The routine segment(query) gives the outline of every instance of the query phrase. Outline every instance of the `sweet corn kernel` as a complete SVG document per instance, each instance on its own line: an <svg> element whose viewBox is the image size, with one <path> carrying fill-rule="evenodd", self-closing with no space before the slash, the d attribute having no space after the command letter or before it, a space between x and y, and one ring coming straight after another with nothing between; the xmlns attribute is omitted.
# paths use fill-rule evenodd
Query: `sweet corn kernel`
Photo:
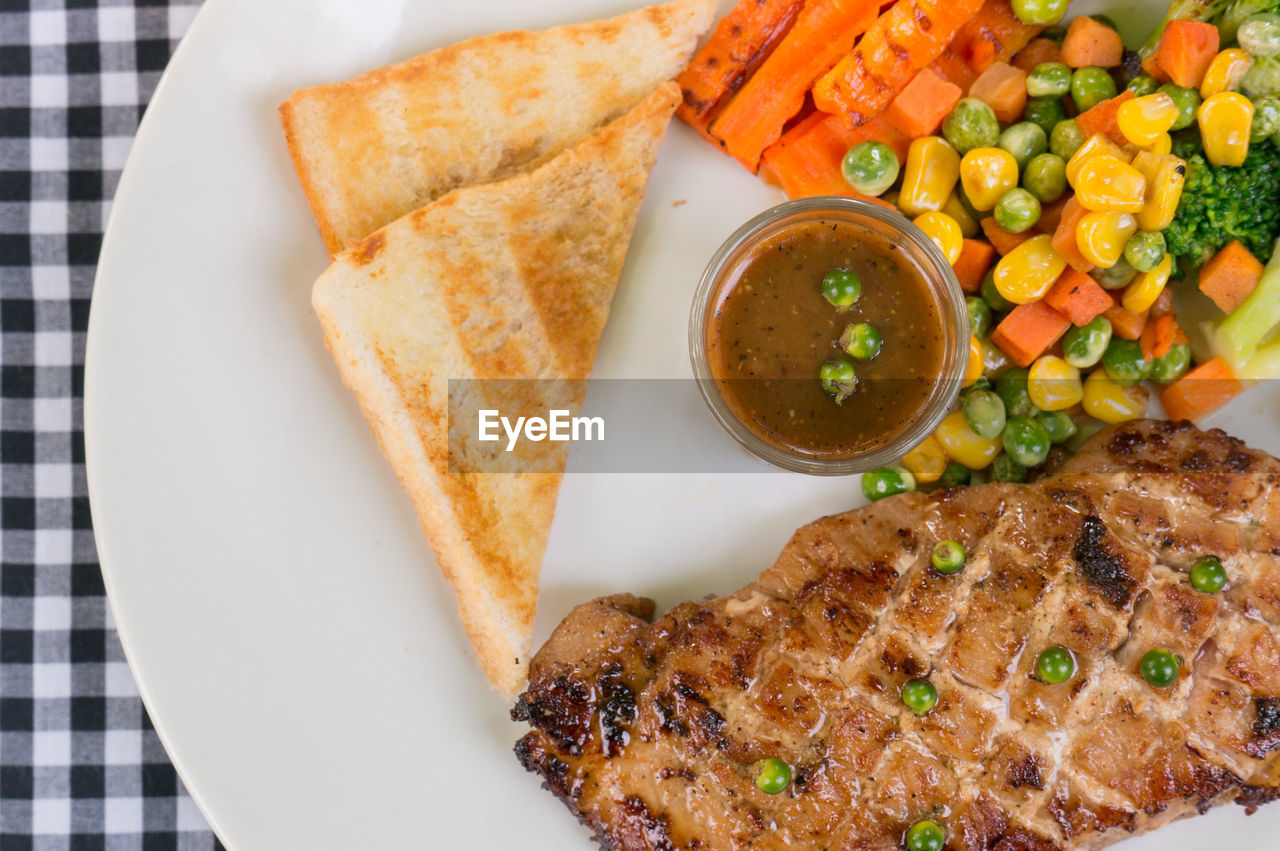
<svg viewBox="0 0 1280 851"><path fill-rule="evenodd" d="M1144 147L1145 151L1158 155L1166 155L1170 153L1172 149L1172 139L1170 134L1167 132L1159 135L1151 144Z"/></svg>
<svg viewBox="0 0 1280 851"><path fill-rule="evenodd" d="M1121 302L1124 309L1134 313L1142 313L1151 307L1166 287L1172 268L1172 256L1167 252L1154 269L1138 274L1125 290Z"/></svg>
<svg viewBox="0 0 1280 851"><path fill-rule="evenodd" d="M1076 198L1086 209L1097 212L1137 213L1143 208L1146 189L1146 179L1141 172L1125 162L1105 157L1094 157L1081 165L1077 175Z"/></svg>
<svg viewBox="0 0 1280 851"><path fill-rule="evenodd" d="M1008 151L993 147L982 147L969 150L960 161L960 180L966 196L975 209L982 211L991 210L1005 193L1017 186L1019 173L1016 159Z"/></svg>
<svg viewBox="0 0 1280 851"><path fill-rule="evenodd" d="M964 376L963 386L967 387L973 384L983 374L985 365L983 345L976 335L970 335L969 355Z"/></svg>
<svg viewBox="0 0 1280 851"><path fill-rule="evenodd" d="M1089 375L1084 383L1082 400L1085 412L1096 419L1109 424L1118 423L1142 417L1146 410L1148 401L1148 391L1140 384L1124 387L1115 384L1107 375L1105 369L1099 368Z"/></svg>
<svg viewBox="0 0 1280 851"><path fill-rule="evenodd" d="M972 216L958 197L957 193L953 192L940 210L954 219L960 227L962 234L965 238L974 238L981 232L980 222Z"/></svg>
<svg viewBox="0 0 1280 851"><path fill-rule="evenodd" d="M929 211L939 211L951 195L959 176L959 155L944 139L934 136L916 138L910 144L897 204L903 212L913 217Z"/></svg>
<svg viewBox="0 0 1280 851"><path fill-rule="evenodd" d="M1182 159L1168 154L1160 154L1143 151L1135 156L1132 165L1146 177L1147 185L1143 208L1136 216L1140 228L1144 230L1159 231L1167 227L1172 221L1176 212L1185 180L1186 166Z"/></svg>
<svg viewBox="0 0 1280 851"><path fill-rule="evenodd" d="M941 477L948 462L948 458L941 445L935 437L931 435L903 457L901 463L914 477L918 483L930 483L938 481Z"/></svg>
<svg viewBox="0 0 1280 851"><path fill-rule="evenodd" d="M1253 108L1249 99L1238 93L1226 91L1214 95L1204 100L1196 114L1206 159L1214 166L1240 166L1248 154Z"/></svg>
<svg viewBox="0 0 1280 851"><path fill-rule="evenodd" d="M1245 51L1237 47L1220 51L1211 62L1201 82L1200 95L1205 99L1222 92L1235 90L1242 79L1252 66L1254 62Z"/></svg>
<svg viewBox="0 0 1280 851"><path fill-rule="evenodd" d="M1037 359L1029 369L1027 384L1028 393L1034 406L1044 411L1052 411L1065 410L1080 402L1083 396L1083 388L1078 369L1059 357L1051 355L1044 355Z"/></svg>
<svg viewBox="0 0 1280 851"><path fill-rule="evenodd" d="M1015 304L1020 304L1036 300L1044 296L1066 267L1066 261L1052 246L1052 236L1041 234L1024 241L997 262L993 277L997 291L1007 300Z"/></svg>
<svg viewBox="0 0 1280 851"><path fill-rule="evenodd" d="M1002 445L999 438L992 439L984 438L972 431L965 419L963 413L957 411L948 415L936 429L934 435L947 457L973 470L985 469L999 453Z"/></svg>
<svg viewBox="0 0 1280 851"><path fill-rule="evenodd" d="M1138 146L1143 147L1151 144L1161 135L1170 130L1180 114L1179 108L1167 93L1159 92L1153 94L1131 99L1121 104L1116 115L1117 126L1126 139Z"/></svg>
<svg viewBox="0 0 1280 851"><path fill-rule="evenodd" d="M1071 157L1066 166L1066 174L1068 183L1075 189L1080 170L1085 163L1097 157L1103 157L1127 162L1128 158L1120 147L1104 135L1096 134L1083 143Z"/></svg>
<svg viewBox="0 0 1280 851"><path fill-rule="evenodd" d="M922 230L939 249L950 264L954 264L959 259L963 245L963 235L959 225L951 216L939 211L929 211L916 217L912 222Z"/></svg>
<svg viewBox="0 0 1280 851"><path fill-rule="evenodd" d="M1090 263L1102 268L1109 268L1115 265L1123 254L1126 242L1138 230L1137 219L1129 213L1121 212L1091 212L1081 218L1076 229L1076 244L1081 253Z"/></svg>

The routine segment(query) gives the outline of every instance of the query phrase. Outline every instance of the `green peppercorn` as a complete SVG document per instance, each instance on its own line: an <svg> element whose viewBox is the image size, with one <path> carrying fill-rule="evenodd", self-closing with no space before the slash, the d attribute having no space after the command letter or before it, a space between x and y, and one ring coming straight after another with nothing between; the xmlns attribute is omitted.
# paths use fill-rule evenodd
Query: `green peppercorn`
<svg viewBox="0 0 1280 851"><path fill-rule="evenodd" d="M1047 648L1041 652L1037 659L1036 666L1037 677L1046 684L1058 684L1068 681L1075 673L1075 660L1070 651L1061 646L1056 645Z"/></svg>
<svg viewBox="0 0 1280 851"><path fill-rule="evenodd" d="M913 824L906 832L904 839L905 851L940 851L944 848L946 837L944 829L936 822L930 819L923 819Z"/></svg>
<svg viewBox="0 0 1280 851"><path fill-rule="evenodd" d="M943 574L953 574L959 571L964 565L966 561L966 553L964 548L959 542L952 540L944 540L936 544L931 554L931 563L935 570Z"/></svg>
<svg viewBox="0 0 1280 851"><path fill-rule="evenodd" d="M1193 587L1203 593L1212 594L1222 590L1226 583L1226 575L1225 570L1219 558L1212 555L1207 555L1200 558L1193 566L1190 572L1190 580Z"/></svg>
<svg viewBox="0 0 1280 851"><path fill-rule="evenodd" d="M1177 680L1183 659L1167 649L1158 648L1147 651L1140 660L1140 672L1147 683L1156 688L1162 688L1170 686Z"/></svg>
<svg viewBox="0 0 1280 851"><path fill-rule="evenodd" d="M843 350L856 359L863 360L872 360L880 353L883 341L880 333L875 326L869 323L856 323L847 326L840 338L839 344Z"/></svg>
<svg viewBox="0 0 1280 851"><path fill-rule="evenodd" d="M855 272L850 269L841 267L832 269L824 275L821 285L822 294L830 304L842 310L846 310L854 305L860 296L862 285L860 278Z"/></svg>
<svg viewBox="0 0 1280 851"><path fill-rule="evenodd" d="M916 679L908 682L903 686L901 694L903 702L917 717L922 717L930 712L937 703L937 693L935 687L928 680Z"/></svg>
<svg viewBox="0 0 1280 851"><path fill-rule="evenodd" d="M968 468L958 462L953 461L947 464L939 481L940 485L946 487L957 487L969 485L971 480L971 473Z"/></svg>
<svg viewBox="0 0 1280 851"><path fill-rule="evenodd" d="M757 787L762 791L768 794L778 794L786 790L790 784L792 775L789 765L781 759L775 758L765 758L752 764L750 772Z"/></svg>

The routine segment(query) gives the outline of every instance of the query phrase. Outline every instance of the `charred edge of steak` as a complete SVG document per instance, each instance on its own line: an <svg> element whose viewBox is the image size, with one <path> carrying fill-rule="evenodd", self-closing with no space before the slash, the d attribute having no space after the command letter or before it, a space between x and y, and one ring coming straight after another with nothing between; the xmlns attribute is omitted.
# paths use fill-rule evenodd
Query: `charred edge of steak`
<svg viewBox="0 0 1280 851"><path fill-rule="evenodd" d="M1246 745L1245 749L1251 756L1261 759L1274 750L1280 748L1280 698L1270 697L1260 697L1255 699L1256 716L1252 727L1253 737Z"/></svg>
<svg viewBox="0 0 1280 851"><path fill-rule="evenodd" d="M526 722L547 734L561 750L575 757L581 756L590 738L594 701L591 691L581 680L563 674L554 678L550 683L542 682L531 684L526 692L519 697L510 714L513 721Z"/></svg>
<svg viewBox="0 0 1280 851"><path fill-rule="evenodd" d="M993 847L993 851L1062 851L1062 846L1052 839L1023 828L1016 828L1005 833Z"/></svg>
<svg viewBox="0 0 1280 851"><path fill-rule="evenodd" d="M669 820L665 815L654 815L642 799L634 795L629 795L616 805L619 818L610 826L610 830L614 835L610 838L615 841L619 849L648 848L657 851L674 851L675 847L671 839ZM608 847L614 847L611 843Z"/></svg>
<svg viewBox="0 0 1280 851"><path fill-rule="evenodd" d="M536 732L529 732L516 742L514 751L521 765L529 772L541 775L544 780L544 786L567 804L576 813L572 800L576 797L575 790L569 783L569 765L558 758L545 747L543 736Z"/></svg>
<svg viewBox="0 0 1280 851"><path fill-rule="evenodd" d="M1104 542L1108 532L1102 520L1097 515L1089 515L1084 519L1081 531L1073 549L1073 556L1077 566L1087 578L1115 608L1122 609L1128 604L1136 589L1136 582L1125 570L1123 560L1108 550Z"/></svg>
<svg viewBox="0 0 1280 851"><path fill-rule="evenodd" d="M1247 815L1253 815L1260 806L1270 803L1280 798L1280 786L1265 786L1243 785L1239 796L1235 799L1235 803L1244 807Z"/></svg>

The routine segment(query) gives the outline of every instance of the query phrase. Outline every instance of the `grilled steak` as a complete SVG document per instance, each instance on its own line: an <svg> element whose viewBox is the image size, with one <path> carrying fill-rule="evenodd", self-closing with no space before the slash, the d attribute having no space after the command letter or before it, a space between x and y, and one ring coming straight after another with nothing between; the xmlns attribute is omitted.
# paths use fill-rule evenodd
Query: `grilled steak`
<svg viewBox="0 0 1280 851"><path fill-rule="evenodd" d="M1231 800L1252 810L1280 795L1280 462L1217 431L1203 432L1185 423L1137 422L1104 430L1056 472L1028 485L995 484L904 495L813 523L797 531L772 568L735 595L681 604L651 623L653 603L625 594L575 608L533 660L530 684L512 712L534 728L517 743L516 754L612 849L895 848L913 822L927 815L944 826L951 849L1092 849ZM1139 660L1151 648L1166 648L1184 659L1175 684L1156 689L1140 675ZM1070 680L1053 686L1035 678L1036 656L1051 644L1069 648L1077 664ZM770 756L790 764L794 780L784 793L769 795L756 788L745 767ZM1218 594L1199 593L1187 581L1191 564L1208 552L1221 557L1229 582ZM933 544L949 538L961 542L969 555L963 570L946 576L929 566ZM901 686L925 677L937 688L937 705L921 718L903 706Z"/></svg>

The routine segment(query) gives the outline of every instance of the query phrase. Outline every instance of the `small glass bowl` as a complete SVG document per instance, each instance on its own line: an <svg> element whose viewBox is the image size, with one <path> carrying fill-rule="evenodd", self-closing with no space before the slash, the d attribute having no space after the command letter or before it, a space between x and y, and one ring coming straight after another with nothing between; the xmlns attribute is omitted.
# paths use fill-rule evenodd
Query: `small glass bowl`
<svg viewBox="0 0 1280 851"><path fill-rule="evenodd" d="M689 343L692 366L701 394L717 421L747 451L783 469L815 475L848 475L898 463L901 458L933 432L957 398L968 361L970 330L964 295L948 261L928 236L903 216L877 204L840 196L822 196L798 199L774 206L744 223L720 246L706 267L694 296L689 322ZM865 451L836 458L817 457L788 450L764 440L740 420L724 396L710 366L708 336L720 294L755 247L796 223L820 219L843 221L877 231L901 246L923 272L942 319L942 367L929 396L908 426Z"/></svg>

